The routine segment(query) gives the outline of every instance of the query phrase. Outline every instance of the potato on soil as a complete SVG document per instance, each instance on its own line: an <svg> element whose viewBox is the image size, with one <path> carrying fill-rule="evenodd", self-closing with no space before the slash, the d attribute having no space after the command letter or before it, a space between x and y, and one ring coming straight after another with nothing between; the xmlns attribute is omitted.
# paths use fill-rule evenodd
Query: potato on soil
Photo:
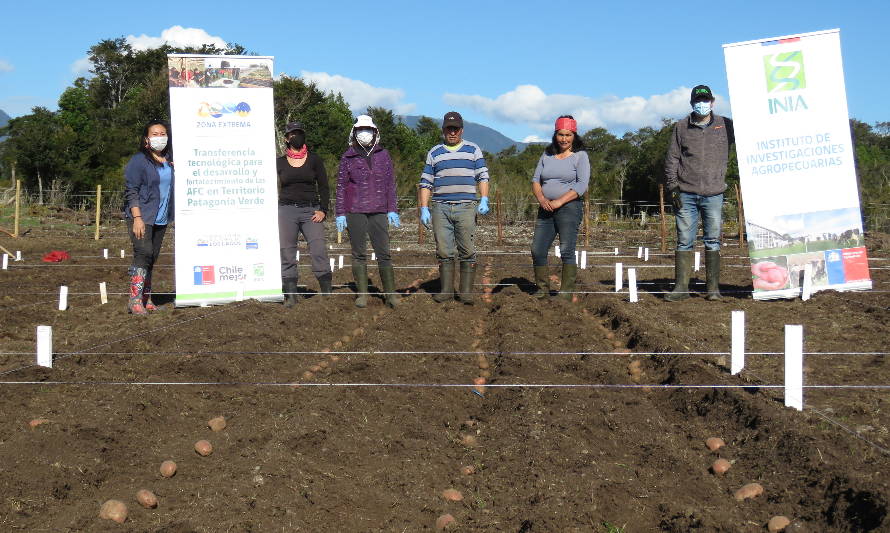
<svg viewBox="0 0 890 533"><path fill-rule="evenodd" d="M165 460L160 466L160 472L163 477L168 478L174 476L177 470L177 466L175 462L171 460Z"/></svg>
<svg viewBox="0 0 890 533"><path fill-rule="evenodd" d="M99 516L100 518L105 519L112 520L118 523L122 523L127 520L128 512L127 506L120 500L111 499L107 501L101 506Z"/></svg>
<svg viewBox="0 0 890 533"><path fill-rule="evenodd" d="M460 472L464 475L470 475L474 474L476 470L474 465L466 465L461 467Z"/></svg>
<svg viewBox="0 0 890 533"><path fill-rule="evenodd" d="M722 475L731 468L731 463L725 459L720 458L714 461L711 467L712 472L717 475Z"/></svg>
<svg viewBox="0 0 890 533"><path fill-rule="evenodd" d="M742 501L750 498L754 498L763 494L764 490L760 484L756 483L750 483L745 485L739 489L735 492L734 496L737 501Z"/></svg>
<svg viewBox="0 0 890 533"><path fill-rule="evenodd" d="M447 489L442 492L442 496L445 500L450 501L463 501L463 496L461 492L455 489Z"/></svg>
<svg viewBox="0 0 890 533"><path fill-rule="evenodd" d="M785 530L791 523L790 519L784 516L778 515L780 516L775 516L768 521L767 528L770 533L776 533Z"/></svg>
<svg viewBox="0 0 890 533"><path fill-rule="evenodd" d="M33 429L41 425L45 424L49 422L49 420L44 418L36 418L38 419L34 419L29 422L29 426L32 430Z"/></svg>
<svg viewBox="0 0 890 533"><path fill-rule="evenodd" d="M209 420L207 423L208 426L212 431L217 432L221 431L227 427L227 423L225 418L221 416L215 417Z"/></svg>
<svg viewBox="0 0 890 533"><path fill-rule="evenodd" d="M200 455L205 457L211 455L213 451L213 448L210 442L206 440L200 440L195 443L194 447L196 452Z"/></svg>
<svg viewBox="0 0 890 533"><path fill-rule="evenodd" d="M138 503L143 507L148 508L156 508L158 504L157 496L152 492L146 489L140 489L136 494L135 498Z"/></svg>
<svg viewBox="0 0 890 533"><path fill-rule="evenodd" d="M715 451L722 447L726 445L724 439L717 437L711 437L706 439L705 443L707 448L711 451Z"/></svg>
<svg viewBox="0 0 890 533"><path fill-rule="evenodd" d="M444 514L439 517L436 521L436 530L443 530L448 529L450 525L455 524L455 518L450 514Z"/></svg>
<svg viewBox="0 0 890 533"><path fill-rule="evenodd" d="M462 435L460 440L462 445L469 447L474 447L478 445L478 441L476 436L467 434L466 435Z"/></svg>

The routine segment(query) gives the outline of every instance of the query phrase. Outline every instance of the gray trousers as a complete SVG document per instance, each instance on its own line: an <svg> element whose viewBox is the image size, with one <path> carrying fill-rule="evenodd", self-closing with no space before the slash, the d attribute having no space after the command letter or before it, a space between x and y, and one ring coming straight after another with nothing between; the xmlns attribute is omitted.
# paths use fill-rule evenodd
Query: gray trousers
<svg viewBox="0 0 890 533"><path fill-rule="evenodd" d="M353 261L363 263L367 261L367 241L369 236L375 253L377 257L378 265L386 267L391 265L388 230L388 219L386 213L348 213L346 216Z"/></svg>
<svg viewBox="0 0 890 533"><path fill-rule="evenodd" d="M312 271L316 278L331 272L325 244L325 236L323 223L312 222L311 218L318 207L299 207L292 205L279 205L278 210L278 216L280 247L281 271L282 279L299 279L296 258L298 236L301 232L308 244L312 263Z"/></svg>

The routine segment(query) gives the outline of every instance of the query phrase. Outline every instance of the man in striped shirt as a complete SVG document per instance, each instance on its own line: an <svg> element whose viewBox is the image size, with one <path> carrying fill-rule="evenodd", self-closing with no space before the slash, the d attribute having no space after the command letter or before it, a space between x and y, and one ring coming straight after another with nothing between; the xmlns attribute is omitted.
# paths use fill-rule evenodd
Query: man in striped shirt
<svg viewBox="0 0 890 533"><path fill-rule="evenodd" d="M428 226L431 222L436 243L441 285L440 293L432 297L439 303L454 299L454 281L455 261L460 260L460 277L459 300L471 306L476 266L474 236L476 211L483 216L489 212L489 177L482 151L476 144L462 139L463 123L461 114L451 111L444 116L443 123L444 143L435 146L428 152L420 183L419 199L421 211L421 222ZM477 185L481 197L477 203L476 197Z"/></svg>

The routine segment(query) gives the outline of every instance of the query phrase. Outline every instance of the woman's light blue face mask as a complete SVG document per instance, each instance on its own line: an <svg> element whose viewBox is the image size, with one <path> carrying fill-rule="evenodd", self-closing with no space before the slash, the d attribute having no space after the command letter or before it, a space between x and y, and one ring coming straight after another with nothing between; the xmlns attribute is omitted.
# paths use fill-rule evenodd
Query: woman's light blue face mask
<svg viewBox="0 0 890 533"><path fill-rule="evenodd" d="M701 102L697 102L693 104L693 109L696 114L703 116L710 114L712 110L712 103L707 101L703 101Z"/></svg>

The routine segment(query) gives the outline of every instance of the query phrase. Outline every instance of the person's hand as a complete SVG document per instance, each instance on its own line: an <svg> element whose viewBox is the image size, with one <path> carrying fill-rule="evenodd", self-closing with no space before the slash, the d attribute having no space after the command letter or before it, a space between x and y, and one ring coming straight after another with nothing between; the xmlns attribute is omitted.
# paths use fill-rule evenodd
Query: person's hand
<svg viewBox="0 0 890 533"><path fill-rule="evenodd" d="M549 204L552 210L556 210L564 205L564 201L560 199L557 199L553 200L549 200Z"/></svg>
<svg viewBox="0 0 890 533"><path fill-rule="evenodd" d="M789 276L787 269L771 261L761 261L752 265L751 270L753 277L754 275L753 284L754 288L760 290L775 290L785 288L788 282Z"/></svg>
<svg viewBox="0 0 890 533"><path fill-rule="evenodd" d="M486 215L490 211L489 202L489 198L486 196L482 196L479 202L477 209L478 213L482 215Z"/></svg>
<svg viewBox="0 0 890 533"><path fill-rule="evenodd" d="M680 192L678 188L675 188L670 191L671 198L671 202L673 206L675 211L680 211L682 208L682 201L680 196Z"/></svg>
<svg viewBox="0 0 890 533"><path fill-rule="evenodd" d="M145 234L145 225L141 217L134 217L133 227L133 231L136 238L140 240L144 238Z"/></svg>
<svg viewBox="0 0 890 533"><path fill-rule="evenodd" d="M323 221L324 220L326 215L323 211L317 210L316 210L311 218L311 221L314 222L318 223Z"/></svg>
<svg viewBox="0 0 890 533"><path fill-rule="evenodd" d="M419 209L421 210L420 214L421 222L424 226L429 227L431 223L431 214L428 206L423 206Z"/></svg>
<svg viewBox="0 0 890 533"><path fill-rule="evenodd" d="M396 228L400 228L400 218L397 212L390 212L386 214L388 219L389 224L390 224Z"/></svg>
<svg viewBox="0 0 890 533"><path fill-rule="evenodd" d="M550 200L548 200L545 196L541 195L541 196L537 198L538 201L541 208L547 211L552 211L555 209L554 208Z"/></svg>
<svg viewBox="0 0 890 533"><path fill-rule="evenodd" d="M340 215L335 218L336 227L338 232L342 233L347 227L347 220L345 215Z"/></svg>

